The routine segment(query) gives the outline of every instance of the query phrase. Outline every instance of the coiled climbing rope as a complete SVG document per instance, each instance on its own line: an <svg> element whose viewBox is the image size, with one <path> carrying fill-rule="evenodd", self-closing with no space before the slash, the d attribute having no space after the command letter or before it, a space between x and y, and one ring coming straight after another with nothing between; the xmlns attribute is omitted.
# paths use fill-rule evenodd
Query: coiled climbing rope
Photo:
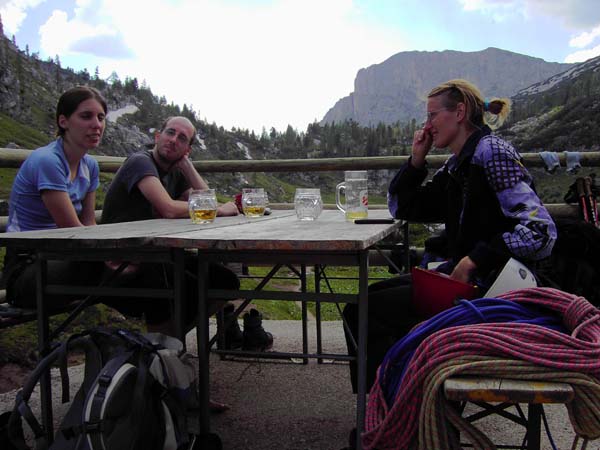
<svg viewBox="0 0 600 450"><path fill-rule="evenodd" d="M446 406L439 389L445 379L457 373L567 382L573 386L576 398L568 407L571 421L575 430L579 435L592 439L600 437L600 388L598 382L600 375L600 312L583 298L550 288L531 288L512 292L499 296L500 305L512 312L495 310L496 323L481 323L481 317L486 318L480 307L477 313L468 305L462 305L462 315L453 309L436 316L417 328L387 357L370 394L362 444L368 449L401 449L417 447L423 449L446 449L450 435L447 431L449 422L459 428L472 442L475 448L494 448L490 441ZM526 306L526 317L516 318L513 314L522 308L512 309L501 300L510 300L518 306ZM466 324L469 314L479 316L476 324ZM494 308L493 300L479 302L484 307ZM506 322L499 321L504 315Z"/></svg>

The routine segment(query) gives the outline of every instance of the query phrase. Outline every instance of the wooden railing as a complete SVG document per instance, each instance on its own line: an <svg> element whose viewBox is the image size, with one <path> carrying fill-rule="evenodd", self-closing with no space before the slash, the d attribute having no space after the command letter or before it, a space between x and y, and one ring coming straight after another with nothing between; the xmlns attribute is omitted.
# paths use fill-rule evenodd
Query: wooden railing
<svg viewBox="0 0 600 450"><path fill-rule="evenodd" d="M322 158L316 159L245 160L194 161L194 165L202 173L252 172L290 172L303 171L308 172L327 171L397 169L408 160L408 156L387 156L383 157ZM18 168L32 150L0 148L0 167ZM115 173L125 159L124 157L104 156L93 155L99 163L101 172ZM600 167L600 152L581 152L580 157L580 162L583 167ZM527 167L545 167L538 153L522 153L523 161ZM430 154L427 159L430 167L439 168L448 157L448 154L440 155ZM558 153L559 159L562 166L567 166L564 153Z"/></svg>
<svg viewBox="0 0 600 450"><path fill-rule="evenodd" d="M305 172L328 171L397 169L408 161L408 156L389 156L385 157L328 158L314 159L251 160L194 161L194 165L200 173L248 172ZM7 168L18 168L33 150L0 148L0 167ZM101 172L115 173L124 161L124 157L105 156L91 155L98 161ZM546 204L547 208L554 217L563 217L574 216L578 214L578 209L576 205L559 204ZM580 157L580 162L583 167L600 167L600 152L581 152ZM522 153L523 161L527 167L545 167L538 153ZM449 155L431 155L428 158L429 167L436 168L440 167ZM291 209L291 204L278 203L270 206L275 209ZM0 217L0 229L4 231L6 224L6 217ZM562 166L566 165L565 154L559 153L559 159ZM326 208L335 208L335 205L325 205Z"/></svg>

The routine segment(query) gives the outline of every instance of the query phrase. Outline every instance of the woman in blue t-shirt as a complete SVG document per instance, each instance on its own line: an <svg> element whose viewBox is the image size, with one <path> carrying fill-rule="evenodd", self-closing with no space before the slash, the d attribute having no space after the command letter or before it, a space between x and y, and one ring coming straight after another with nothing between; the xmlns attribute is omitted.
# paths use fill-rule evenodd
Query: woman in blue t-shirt
<svg viewBox="0 0 600 450"><path fill-rule="evenodd" d="M56 108L57 140L32 152L22 165L15 178L11 192L9 206L8 232L95 225L95 192L99 183L99 171L98 162L86 153L99 145L104 131L107 111L106 101L95 88L79 86L68 90L61 95ZM33 257L30 253L10 248L5 258L4 278L7 285L7 300L17 306L35 307L35 271L32 263ZM92 271L88 264L48 261L48 281L53 284L66 284L71 280L76 280L78 284L86 284L98 269ZM71 300L63 296L48 299L53 305Z"/></svg>

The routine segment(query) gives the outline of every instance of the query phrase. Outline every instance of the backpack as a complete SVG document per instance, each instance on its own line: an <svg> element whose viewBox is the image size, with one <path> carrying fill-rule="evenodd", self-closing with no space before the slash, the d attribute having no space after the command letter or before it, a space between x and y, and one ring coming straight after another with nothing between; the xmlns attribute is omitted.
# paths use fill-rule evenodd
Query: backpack
<svg viewBox="0 0 600 450"><path fill-rule="evenodd" d="M9 437L17 449L29 449L22 436L22 417L35 434L36 450L143 450L175 450L193 448L195 437L190 431L197 427L198 393L196 384L197 370L191 362L192 355L183 352L183 345L176 339L158 334L142 334L124 330L93 329L72 336L41 360L17 395L8 426ZM34 416L28 403L33 390L42 375L58 362L61 374L63 403L69 401L69 382L67 370L67 355L77 350L85 352L85 364L83 381L54 437L54 442L49 446L43 428Z"/></svg>
<svg viewBox="0 0 600 450"><path fill-rule="evenodd" d="M569 293L582 296L597 307L600 307L600 229L596 228L592 223L574 219L556 219L557 233L558 237L547 265L539 273L545 285L558 288Z"/></svg>

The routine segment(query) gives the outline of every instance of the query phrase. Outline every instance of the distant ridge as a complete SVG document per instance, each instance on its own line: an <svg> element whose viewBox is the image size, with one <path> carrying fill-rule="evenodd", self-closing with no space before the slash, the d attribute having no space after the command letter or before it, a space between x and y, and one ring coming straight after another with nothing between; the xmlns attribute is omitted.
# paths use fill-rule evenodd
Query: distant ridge
<svg viewBox="0 0 600 450"><path fill-rule="evenodd" d="M420 119L424 110L424 99L428 91L438 84L453 78L465 78L476 84L485 96L508 97L529 86L569 69L572 65L568 64L547 62L540 58L532 57L495 48L488 48L482 51L464 52L450 50L433 52L415 51L397 53L383 62L358 71L355 79L354 90L350 95L341 99L327 112L320 124L339 122L350 119L364 126L376 125L380 122L390 124L400 121L408 121L414 118Z"/></svg>
<svg viewBox="0 0 600 450"><path fill-rule="evenodd" d="M512 111L506 128L499 131L523 150L531 151L542 150L560 151L567 150L600 150L600 55L581 63L574 65L567 70L525 88L512 97Z"/></svg>

